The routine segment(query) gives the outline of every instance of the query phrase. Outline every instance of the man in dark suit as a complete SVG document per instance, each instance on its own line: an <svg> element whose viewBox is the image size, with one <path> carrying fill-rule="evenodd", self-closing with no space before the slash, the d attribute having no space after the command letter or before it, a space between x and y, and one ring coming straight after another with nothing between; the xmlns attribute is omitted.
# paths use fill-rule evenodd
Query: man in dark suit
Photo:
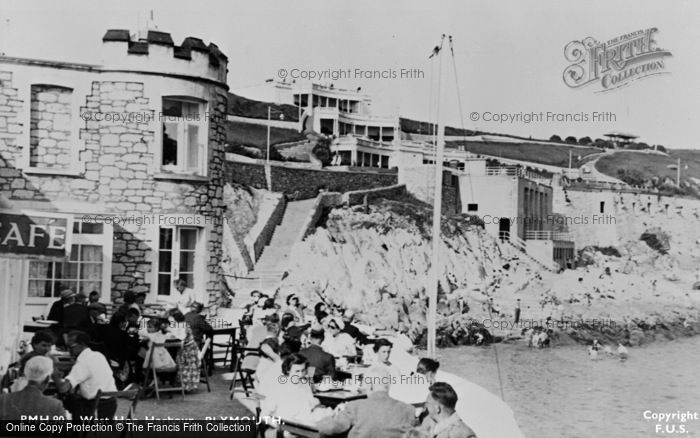
<svg viewBox="0 0 700 438"><path fill-rule="evenodd" d="M368 384L369 390L367 398L350 402L333 416L323 419L317 423L317 428L322 435L335 435L348 432L347 438L377 437L388 438L401 438L407 430L416 425L415 407L389 397L389 391L392 378L387 369L379 367L373 367L367 371L363 377L363 382Z"/></svg>
<svg viewBox="0 0 700 438"><path fill-rule="evenodd" d="M61 402L55 398L44 396L43 392L48 385L49 379L53 371L53 362L50 358L42 356L36 356L27 361L25 368L25 374L28 380L27 386L22 391L0 395L0 420L18 420L23 416L32 415L45 416L51 419L65 418L66 412Z"/></svg>
<svg viewBox="0 0 700 438"><path fill-rule="evenodd" d="M300 354L308 360L309 366L315 368L313 379L316 384L321 381L323 376L331 376L333 379L336 375L335 359L334 356L324 351L320 346L324 339L324 331L322 330L311 330L309 338L310 343L309 347L305 348L300 351Z"/></svg>
<svg viewBox="0 0 700 438"><path fill-rule="evenodd" d="M90 312L88 307L84 304L85 300L76 298L74 302L68 305L63 308L63 327L66 333L72 330L80 330L87 331L91 328ZM79 294L75 297L85 297Z"/></svg>

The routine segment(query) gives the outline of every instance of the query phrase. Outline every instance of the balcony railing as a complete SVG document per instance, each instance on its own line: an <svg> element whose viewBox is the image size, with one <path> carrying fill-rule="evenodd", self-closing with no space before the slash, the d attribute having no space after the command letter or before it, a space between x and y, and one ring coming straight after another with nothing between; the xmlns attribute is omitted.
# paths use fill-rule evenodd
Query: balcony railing
<svg viewBox="0 0 700 438"><path fill-rule="evenodd" d="M542 176L517 166L508 166L490 167L486 167L486 176L497 176L501 175L506 176L516 176L529 179L541 184L551 186L551 179Z"/></svg>
<svg viewBox="0 0 700 438"><path fill-rule="evenodd" d="M381 149L394 149L394 142L386 142L378 141L366 138L348 134L335 139L332 145L343 146L361 146L374 148Z"/></svg>
<svg viewBox="0 0 700 438"><path fill-rule="evenodd" d="M571 234L566 232L561 232L538 230L525 230L525 240L550 240L571 241L573 240Z"/></svg>

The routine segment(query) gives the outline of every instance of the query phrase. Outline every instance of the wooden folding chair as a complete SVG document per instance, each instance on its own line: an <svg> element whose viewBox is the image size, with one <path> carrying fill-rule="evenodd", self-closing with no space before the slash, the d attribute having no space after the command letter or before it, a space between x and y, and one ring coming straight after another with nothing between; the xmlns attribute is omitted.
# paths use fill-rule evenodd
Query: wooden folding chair
<svg viewBox="0 0 700 438"><path fill-rule="evenodd" d="M128 414L123 418L128 421L129 420L135 419L136 407L144 389L133 383L130 384L121 391L109 392L104 392L100 389L97 393L93 407L93 417L92 424L96 424L98 416L98 406L101 398L111 398L124 399L129 401ZM125 437L127 432L127 428L125 428L120 435L120 437ZM134 432L132 429L129 436L134 437ZM97 431L95 436L98 436Z"/></svg>
<svg viewBox="0 0 700 438"><path fill-rule="evenodd" d="M150 343L148 352L146 356L148 365L144 370L144 388L148 388L152 384L158 400L160 400L160 392L175 392L180 391L184 400L185 396L184 386L182 384L182 377L178 366L166 368L156 368L153 363L153 359L154 349L157 347L165 347L170 344L164 343ZM163 388L159 387L158 376L159 373L177 373L180 378L180 382L179 386L171 386ZM149 383L149 376L151 377L151 381Z"/></svg>
<svg viewBox="0 0 700 438"><path fill-rule="evenodd" d="M223 362L224 368L229 361L230 365L230 371L233 371L234 363L233 351L235 343L235 338L237 330L234 326L228 329L216 331L212 340L210 353L208 358L212 367L212 369L217 362ZM214 342L216 336L225 336L229 336L226 343L218 343ZM221 353L220 349L224 349L223 356L216 356Z"/></svg>
<svg viewBox="0 0 700 438"><path fill-rule="evenodd" d="M200 383L206 383L207 392L211 392L210 386L208 378L209 372L208 374L207 355L212 339L207 337L204 342L202 347L198 354L200 362Z"/></svg>
<svg viewBox="0 0 700 438"><path fill-rule="evenodd" d="M254 368L247 367L243 367L245 357L259 357L259 349L236 346L234 352L235 358L235 362L232 374L232 378L229 389L230 391L230 399L233 399L237 380L240 381L247 398L250 396L250 392L254 387L253 377L256 371L257 363Z"/></svg>

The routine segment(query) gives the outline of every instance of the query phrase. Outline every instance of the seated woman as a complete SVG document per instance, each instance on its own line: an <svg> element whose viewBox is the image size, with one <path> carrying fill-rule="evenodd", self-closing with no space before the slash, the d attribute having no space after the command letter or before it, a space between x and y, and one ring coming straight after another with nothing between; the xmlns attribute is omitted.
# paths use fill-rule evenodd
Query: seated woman
<svg viewBox="0 0 700 438"><path fill-rule="evenodd" d="M423 403L426 399L429 392L429 386L436 382L435 377L439 367L439 362L428 358L421 358L416 367L416 371L411 373L409 376L402 377L397 380L397 384L392 385L389 393L391 397L403 402L416 405Z"/></svg>
<svg viewBox="0 0 700 438"><path fill-rule="evenodd" d="M303 311L304 307L302 306L298 297L296 294L290 294L286 299L287 308L285 310L286 313L292 314L295 325L302 325L306 323L306 318Z"/></svg>
<svg viewBox="0 0 700 438"><path fill-rule="evenodd" d="M260 375L265 373L269 367L281 360L279 353L280 344L279 337L280 328L279 323L273 322L268 322L265 324L266 332L265 339L259 344L259 352L260 358L257 367L256 372Z"/></svg>
<svg viewBox="0 0 700 438"><path fill-rule="evenodd" d="M308 361L304 356L295 353L288 356L282 361L281 369L284 379L278 379L278 383L261 402L261 416L266 416L298 421L302 423L311 424L330 413L329 409L321 407L319 400L313 396L310 380L307 375ZM277 431L271 428L267 431L266 436L275 437Z"/></svg>
<svg viewBox="0 0 700 438"><path fill-rule="evenodd" d="M314 307L314 315L317 323L322 324L323 324L323 320L328 316L327 308L326 304L322 302L318 302Z"/></svg>
<svg viewBox="0 0 700 438"><path fill-rule="evenodd" d="M421 358L418 363L416 369L416 373L421 375L425 377L427 384L432 385L436 380L436 376L440 366L440 364L438 361L428 358Z"/></svg>
<svg viewBox="0 0 700 438"><path fill-rule="evenodd" d="M326 326L326 331L327 335L324 340L321 346L323 350L338 358L345 356L356 356L357 352L354 339L348 334L340 331L344 328L344 323L340 317L331 317L327 319Z"/></svg>

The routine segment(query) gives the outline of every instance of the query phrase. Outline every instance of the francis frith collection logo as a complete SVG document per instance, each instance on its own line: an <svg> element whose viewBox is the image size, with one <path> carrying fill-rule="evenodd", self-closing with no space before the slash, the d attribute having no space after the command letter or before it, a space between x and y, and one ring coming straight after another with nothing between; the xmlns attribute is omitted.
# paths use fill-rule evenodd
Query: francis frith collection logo
<svg viewBox="0 0 700 438"><path fill-rule="evenodd" d="M591 37L578 41L573 41L567 44L564 51L566 60L572 63L564 69L563 77L564 83L571 88L579 88L595 84L601 88L598 92L610 91L628 85L632 82L649 76L667 73L664 57L671 56L671 52L659 47L655 39L658 28L650 28L622 35L601 43Z"/></svg>

